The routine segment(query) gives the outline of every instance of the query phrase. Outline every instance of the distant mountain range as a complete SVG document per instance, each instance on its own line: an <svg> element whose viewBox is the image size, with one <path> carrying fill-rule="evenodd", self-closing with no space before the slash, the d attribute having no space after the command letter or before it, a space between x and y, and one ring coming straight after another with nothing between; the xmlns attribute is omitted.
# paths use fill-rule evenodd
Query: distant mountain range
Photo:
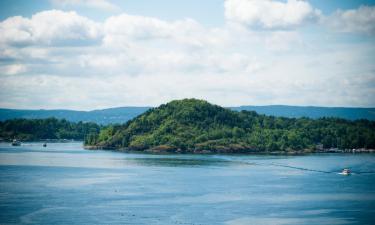
<svg viewBox="0 0 375 225"><path fill-rule="evenodd" d="M63 118L69 121L76 122L80 121L91 122L102 124L119 123L123 123L141 114L152 107L119 107L117 108L111 108L99 110L86 111L64 110L29 110L7 109L0 109L0 121L16 118L38 119L43 118L53 117L61 119ZM237 111L246 110L251 111L255 111L260 114L293 118L306 117L312 118L329 117L335 117L352 120L361 119L375 120L375 108L360 108L338 107L324 107L302 106L271 105L269 106L251 106L229 107L231 109Z"/></svg>
<svg viewBox="0 0 375 225"><path fill-rule="evenodd" d="M87 122L93 122L104 125L112 123L123 123L133 118L149 109L151 107L120 107L116 108L111 108L99 110L86 111L64 110L32 110L0 109L0 121L16 118L39 119L53 117L60 119L65 119L69 121L76 122L82 121Z"/></svg>
<svg viewBox="0 0 375 225"><path fill-rule="evenodd" d="M232 107L230 108L237 111L242 110L255 111L260 114L263 114L275 116L279 116L293 118L308 117L314 119L324 117L336 117L350 120L365 119L371 120L375 120L375 108L365 108L343 107L327 107L305 106L298 106L276 105L270 105L268 106L248 106Z"/></svg>

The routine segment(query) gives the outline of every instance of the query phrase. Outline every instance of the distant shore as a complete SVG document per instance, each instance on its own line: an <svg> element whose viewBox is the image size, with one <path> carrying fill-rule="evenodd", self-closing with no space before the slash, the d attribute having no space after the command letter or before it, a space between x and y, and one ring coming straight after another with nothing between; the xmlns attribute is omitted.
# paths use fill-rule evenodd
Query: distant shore
<svg viewBox="0 0 375 225"><path fill-rule="evenodd" d="M197 149L191 150L184 150L178 149L171 147L165 148L154 148L139 150L140 149L124 148L114 148L101 146L85 145L83 143L83 148L87 150L105 150L122 152L145 153L165 154L169 153L176 154L261 154L284 155L297 155L315 153L375 153L375 149L357 148L359 149L340 149L336 148L318 149L305 149L301 150L279 151L262 151L251 149L232 149L228 148L224 149L208 150ZM41 140L25 141L19 140L23 143L64 143L79 142L83 142L83 140L75 139L39 139ZM13 142L10 140L0 140L0 143L7 143L11 144Z"/></svg>
<svg viewBox="0 0 375 225"><path fill-rule="evenodd" d="M41 139L39 140L17 140L20 141L22 143L62 143L79 142L83 142L83 140L79 139ZM0 140L0 143L7 143L11 144L12 142L12 140Z"/></svg>

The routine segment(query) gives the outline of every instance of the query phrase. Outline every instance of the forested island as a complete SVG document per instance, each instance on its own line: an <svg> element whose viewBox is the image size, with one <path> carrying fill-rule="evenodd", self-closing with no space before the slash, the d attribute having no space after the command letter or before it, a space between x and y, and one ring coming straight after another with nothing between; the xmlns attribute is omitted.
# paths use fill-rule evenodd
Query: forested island
<svg viewBox="0 0 375 225"><path fill-rule="evenodd" d="M291 118L268 116L251 111L235 111L211 104L203 100L191 99L173 101L156 108L152 108L123 124L115 124L104 126L89 122L71 122L64 119L49 118L45 119L13 119L0 122L0 140L9 141L16 139L22 141L58 140L64 139L83 140L85 147L89 149L105 149L131 151L164 152L199 153L240 153L283 152L288 153L333 151L332 149L344 150L361 149L375 149L375 122L367 120L357 120L353 121L335 118L322 118L318 119L302 118Z"/></svg>
<svg viewBox="0 0 375 225"><path fill-rule="evenodd" d="M45 119L13 119L0 122L0 138L4 141L10 141L16 139L22 141L29 141L52 140L59 140L63 139L76 140L84 140L88 134L94 135L99 133L101 126L94 123L74 122L70 122L64 119L49 118Z"/></svg>
<svg viewBox="0 0 375 225"><path fill-rule="evenodd" d="M352 121L335 118L322 118L318 119L300 118L287 118L261 115L251 111L242 111L238 112L211 104L203 100L191 99L183 100L176 100L151 109L122 125L110 125L102 128L100 133L92 133L87 136L84 143L87 149L104 149L132 151L170 152L193 153L246 153L277 152L294 153L305 152L319 152L334 148L341 149L375 149L375 121L359 120Z"/></svg>

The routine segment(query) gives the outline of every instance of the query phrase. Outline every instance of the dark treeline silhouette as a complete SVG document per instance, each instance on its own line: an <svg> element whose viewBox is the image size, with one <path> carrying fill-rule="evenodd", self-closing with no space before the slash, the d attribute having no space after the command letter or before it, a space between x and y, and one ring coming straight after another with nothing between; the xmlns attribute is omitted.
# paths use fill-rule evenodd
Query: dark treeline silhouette
<svg viewBox="0 0 375 225"><path fill-rule="evenodd" d="M4 140L8 140L17 139L23 141L36 141L46 139L69 139L82 140L89 134L97 134L100 130L100 126L94 123L70 122L64 119L59 120L55 118L48 118L46 119L16 119L8 120L1 122L0 120L0 137Z"/></svg>

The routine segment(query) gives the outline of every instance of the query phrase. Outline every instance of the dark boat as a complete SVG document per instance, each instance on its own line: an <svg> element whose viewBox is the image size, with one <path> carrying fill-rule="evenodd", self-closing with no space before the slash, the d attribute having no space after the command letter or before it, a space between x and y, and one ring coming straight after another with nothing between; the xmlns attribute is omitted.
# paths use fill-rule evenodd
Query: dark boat
<svg viewBox="0 0 375 225"><path fill-rule="evenodd" d="M45 143L44 142L43 147L47 147L47 144Z"/></svg>
<svg viewBox="0 0 375 225"><path fill-rule="evenodd" d="M16 139L13 139L12 143L10 144L13 146L20 146L21 144L21 142Z"/></svg>

